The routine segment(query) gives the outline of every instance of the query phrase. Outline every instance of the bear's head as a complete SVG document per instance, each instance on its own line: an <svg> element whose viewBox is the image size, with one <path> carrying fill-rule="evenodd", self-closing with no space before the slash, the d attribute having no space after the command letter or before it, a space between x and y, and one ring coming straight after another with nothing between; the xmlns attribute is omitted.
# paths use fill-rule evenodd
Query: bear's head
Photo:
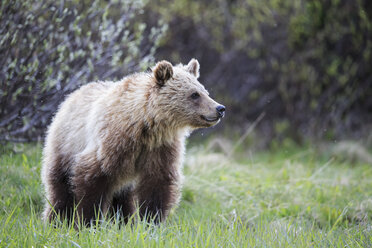
<svg viewBox="0 0 372 248"><path fill-rule="evenodd" d="M155 87L157 92L156 97L156 104L161 107L159 108L171 122L175 122L181 126L195 128L209 127L217 124L224 115L225 113L225 107L210 98L208 92L198 80L200 67L199 63L196 59L192 59L186 66L181 64L174 66L166 61L159 61L152 70L153 76L155 80Z"/></svg>

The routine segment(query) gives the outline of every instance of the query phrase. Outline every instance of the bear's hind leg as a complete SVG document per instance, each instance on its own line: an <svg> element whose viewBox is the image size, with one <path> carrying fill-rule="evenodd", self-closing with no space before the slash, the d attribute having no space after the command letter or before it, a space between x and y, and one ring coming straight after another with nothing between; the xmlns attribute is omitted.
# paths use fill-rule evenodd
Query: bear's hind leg
<svg viewBox="0 0 372 248"><path fill-rule="evenodd" d="M56 159L48 171L45 176L47 189L47 200L44 211L43 216L45 220L51 221L58 216L64 219L66 218L70 220L72 218L73 204L73 195L71 189L70 180L70 176L66 169L68 164L61 159Z"/></svg>

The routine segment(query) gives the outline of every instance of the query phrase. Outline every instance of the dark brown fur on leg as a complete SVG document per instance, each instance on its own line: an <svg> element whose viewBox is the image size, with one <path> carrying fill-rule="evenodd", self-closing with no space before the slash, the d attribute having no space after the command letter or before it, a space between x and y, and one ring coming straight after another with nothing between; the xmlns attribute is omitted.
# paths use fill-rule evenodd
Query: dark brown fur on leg
<svg viewBox="0 0 372 248"><path fill-rule="evenodd" d="M138 186L139 208L140 206L139 212L141 219L145 219L148 221L153 221L157 224L164 220L168 215L171 208L177 201L177 192L178 192L176 184L169 180L155 180L150 178L147 180L142 180Z"/></svg>
<svg viewBox="0 0 372 248"><path fill-rule="evenodd" d="M70 183L70 174L65 170L68 165L68 161L58 158L52 166L52 167L56 168L47 175L47 179L49 183L49 196L45 212L44 217L51 221L55 219L58 215L62 219L71 219L73 210L73 203L74 201Z"/></svg>
<svg viewBox="0 0 372 248"><path fill-rule="evenodd" d="M143 174L142 174L138 184L136 194L137 192L140 217L148 221L153 220L156 224L166 219L170 210L177 202L179 198L179 175L178 170L175 164L177 160L178 148L177 144L165 145L152 149L146 156L142 156L143 160L138 161Z"/></svg>
<svg viewBox="0 0 372 248"><path fill-rule="evenodd" d="M107 209L108 209L109 203L110 181L108 176L104 175L97 175L88 179L84 177L87 175L82 175L73 178L73 182L75 186L74 191L76 198L77 211L77 215L76 224L80 221L85 225L89 225L92 220L99 215L105 214Z"/></svg>
<svg viewBox="0 0 372 248"><path fill-rule="evenodd" d="M124 224L127 224L129 220L133 215L135 212L135 197L132 186L125 188L121 191L120 192L115 194L113 198L111 211L113 216L116 217L118 213L120 217Z"/></svg>

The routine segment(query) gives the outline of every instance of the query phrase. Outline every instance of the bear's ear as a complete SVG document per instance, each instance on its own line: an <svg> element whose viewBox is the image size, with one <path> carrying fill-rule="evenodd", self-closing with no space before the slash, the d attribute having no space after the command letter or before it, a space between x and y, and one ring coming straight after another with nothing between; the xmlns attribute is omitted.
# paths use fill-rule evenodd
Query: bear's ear
<svg viewBox="0 0 372 248"><path fill-rule="evenodd" d="M200 75L199 72L200 68L200 64L199 64L198 60L197 60L193 58L193 60L192 58L186 67L186 70L191 74L195 76L197 79Z"/></svg>
<svg viewBox="0 0 372 248"><path fill-rule="evenodd" d="M163 86L166 81L173 77L173 68L172 64L167 61L164 60L157 63L154 70L153 71L156 81L159 86Z"/></svg>

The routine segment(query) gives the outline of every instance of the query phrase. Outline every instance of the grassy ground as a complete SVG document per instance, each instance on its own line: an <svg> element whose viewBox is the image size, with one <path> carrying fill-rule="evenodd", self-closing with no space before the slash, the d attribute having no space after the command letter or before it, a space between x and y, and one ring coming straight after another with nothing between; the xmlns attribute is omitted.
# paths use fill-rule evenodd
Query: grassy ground
<svg viewBox="0 0 372 248"><path fill-rule="evenodd" d="M95 227L83 228L78 232L64 223L55 225L45 224L40 220L43 197L40 179L40 167L41 149L39 145L9 145L1 148L0 165L0 247L166 247L372 247L372 164L352 163L335 159L325 154L319 154L311 149L295 149L253 154L249 152L243 153L231 160L224 155L207 151L202 147L190 148L185 162L185 182L181 204L161 226L154 226L139 222L131 226L121 226L115 221L104 221ZM17 152L12 152L14 147Z"/></svg>

